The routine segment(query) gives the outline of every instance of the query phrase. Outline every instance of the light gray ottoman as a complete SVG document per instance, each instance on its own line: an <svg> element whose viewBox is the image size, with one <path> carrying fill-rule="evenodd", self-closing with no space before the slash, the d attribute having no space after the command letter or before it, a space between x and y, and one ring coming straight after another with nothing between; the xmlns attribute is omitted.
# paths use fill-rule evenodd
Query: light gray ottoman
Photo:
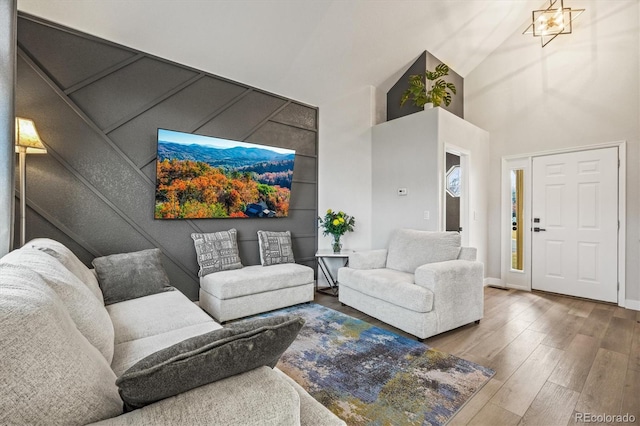
<svg viewBox="0 0 640 426"><path fill-rule="evenodd" d="M257 265L244 267L240 269L211 273L200 278L200 307L210 314L217 321L221 323L226 321L294 305L314 301L314 272L312 268L294 263L285 263L268 266Z"/></svg>

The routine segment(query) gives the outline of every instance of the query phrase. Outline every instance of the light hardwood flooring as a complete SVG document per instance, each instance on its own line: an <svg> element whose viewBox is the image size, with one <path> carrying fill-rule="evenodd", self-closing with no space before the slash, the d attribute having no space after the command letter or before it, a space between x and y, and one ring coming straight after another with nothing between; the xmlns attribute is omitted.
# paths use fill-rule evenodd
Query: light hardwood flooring
<svg viewBox="0 0 640 426"><path fill-rule="evenodd" d="M628 414L635 416L636 424L640 424L640 312L620 308L613 305L543 293L499 289L487 287L485 291L485 313L480 325L471 324L425 340L427 345L494 369L497 373L450 421L450 425L568 425L581 424L576 419L576 413L605 414L609 415ZM315 302L409 337L413 337L349 307L342 306L336 297L317 293Z"/></svg>

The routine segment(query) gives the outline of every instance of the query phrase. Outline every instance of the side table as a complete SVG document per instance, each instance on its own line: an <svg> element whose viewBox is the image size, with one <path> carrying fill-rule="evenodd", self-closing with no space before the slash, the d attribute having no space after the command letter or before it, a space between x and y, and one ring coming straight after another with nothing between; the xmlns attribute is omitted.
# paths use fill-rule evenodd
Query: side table
<svg viewBox="0 0 640 426"><path fill-rule="evenodd" d="M348 266L349 260L349 255L355 251L351 250L341 250L339 253L329 249L322 249L317 251L315 255L318 260L319 267L330 286L328 287L319 288L316 280L316 291L322 293L334 296L338 296L339 285L337 278L333 276L329 267L326 262L326 259L335 258L343 259L343 266Z"/></svg>

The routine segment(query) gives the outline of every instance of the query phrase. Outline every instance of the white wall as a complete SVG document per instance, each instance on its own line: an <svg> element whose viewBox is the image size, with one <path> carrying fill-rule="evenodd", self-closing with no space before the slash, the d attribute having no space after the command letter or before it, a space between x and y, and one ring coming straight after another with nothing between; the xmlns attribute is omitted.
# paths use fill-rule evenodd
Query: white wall
<svg viewBox="0 0 640 426"><path fill-rule="evenodd" d="M377 125L373 129L372 139L373 209L373 233L372 242L375 248L386 248L390 232L398 227L435 231L439 229L438 216L440 203L439 198L438 162L440 154L438 140L438 121L439 109L428 109L423 111ZM398 188L407 188L407 195L398 196ZM425 212L429 212L429 219L424 218Z"/></svg>
<svg viewBox="0 0 640 426"><path fill-rule="evenodd" d="M390 233L398 227L435 231L444 229L444 178L445 150L447 145L454 145L468 154L470 159L467 172L469 176L468 200L470 214L469 241L467 245L478 248L478 260L487 262L487 199L486 190L489 161L489 133L440 108L433 108L374 126L372 135L373 155L373 247L378 248L386 247ZM407 188L407 195L398 196L398 188ZM425 211L429 212L429 219L425 219Z"/></svg>
<svg viewBox="0 0 640 426"><path fill-rule="evenodd" d="M606 0L576 1L570 5L575 8L583 7L587 10L575 22L572 34L560 36L542 49L538 39L516 32L465 79L465 118L488 131L491 136L489 187L489 260L486 266L488 277L500 278L500 164L503 156L627 140L627 166L626 299L640 309L639 258L640 179L639 170L640 65L639 4L638 0Z"/></svg>
<svg viewBox="0 0 640 426"><path fill-rule="evenodd" d="M375 114L375 88L368 86L328 103L319 105L319 178L318 211L320 216L324 215L327 209L344 212L356 218L355 230L342 237L343 249L362 250L371 249L371 130ZM319 248L330 249L332 240L330 236L324 237L319 229ZM318 276L320 286L326 286L324 278L320 272ZM334 260L335 268L339 261Z"/></svg>
<svg viewBox="0 0 640 426"><path fill-rule="evenodd" d="M489 133L454 115L441 110L439 117L439 138L441 143L445 145L453 145L467 152L469 159L468 169L469 177L468 182L469 226L466 231L469 237L468 246L477 248L478 252L477 259L486 265L488 258L488 239L489 231L487 226L488 198L487 188L489 173L489 143L490 137Z"/></svg>

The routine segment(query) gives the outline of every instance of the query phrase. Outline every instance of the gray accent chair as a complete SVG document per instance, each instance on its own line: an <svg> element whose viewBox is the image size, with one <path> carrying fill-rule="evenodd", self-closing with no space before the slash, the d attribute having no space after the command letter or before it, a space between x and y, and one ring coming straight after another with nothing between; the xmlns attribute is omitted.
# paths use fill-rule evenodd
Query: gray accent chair
<svg viewBox="0 0 640 426"><path fill-rule="evenodd" d="M460 235L456 232L434 232L404 229L398 229L392 233L387 249L356 252L349 256L349 266L338 269L339 302L356 309L417 337L421 340L446 331L474 322L478 323L483 316L483 263L476 261L476 248L461 247Z"/></svg>

